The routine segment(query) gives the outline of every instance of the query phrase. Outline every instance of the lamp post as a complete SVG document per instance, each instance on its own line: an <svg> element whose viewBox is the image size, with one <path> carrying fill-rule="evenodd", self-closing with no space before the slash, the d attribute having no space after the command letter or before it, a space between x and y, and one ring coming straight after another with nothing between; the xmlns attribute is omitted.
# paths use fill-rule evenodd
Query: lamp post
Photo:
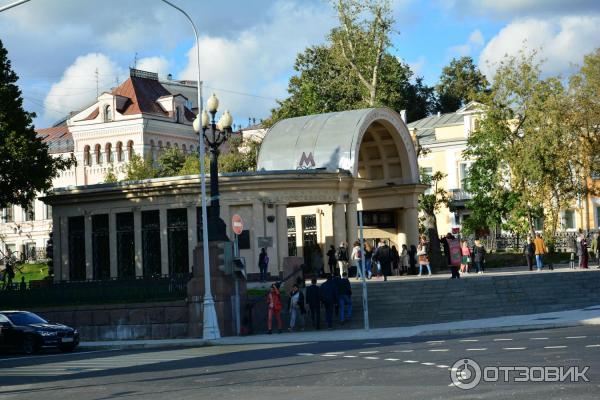
<svg viewBox="0 0 600 400"><path fill-rule="evenodd" d="M194 122L194 130L198 133L202 132L202 136L209 147L210 153L210 208L208 218L208 232L209 240L214 241L228 241L225 222L220 218L220 199L218 177L218 159L220 152L219 147L230 137L232 130L231 126L233 121L232 117L228 110L224 112L218 122L215 121L215 116L219 105L219 101L214 93L207 101L207 108L201 113L201 127L199 127L198 118Z"/></svg>

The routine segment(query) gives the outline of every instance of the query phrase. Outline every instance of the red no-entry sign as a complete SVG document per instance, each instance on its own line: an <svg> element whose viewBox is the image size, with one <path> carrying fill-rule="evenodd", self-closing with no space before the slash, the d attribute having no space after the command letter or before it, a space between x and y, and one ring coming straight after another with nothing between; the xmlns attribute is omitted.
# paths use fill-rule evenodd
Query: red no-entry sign
<svg viewBox="0 0 600 400"><path fill-rule="evenodd" d="M235 213L232 217L232 227L233 231L236 235L240 235L242 233L243 229L243 221L240 215L236 214Z"/></svg>

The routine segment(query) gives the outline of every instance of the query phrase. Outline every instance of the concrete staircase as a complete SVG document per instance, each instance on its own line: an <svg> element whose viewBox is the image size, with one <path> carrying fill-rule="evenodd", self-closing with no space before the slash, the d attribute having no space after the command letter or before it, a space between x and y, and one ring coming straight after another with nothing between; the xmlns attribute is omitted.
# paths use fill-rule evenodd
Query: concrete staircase
<svg viewBox="0 0 600 400"><path fill-rule="evenodd" d="M573 309L600 304L600 270L551 271L550 272L469 276L458 280L452 280L445 276L424 277L385 282L377 281L369 281L367 285L368 293L370 328L376 328L405 326L512 315L540 313ZM362 284L352 279L353 301L353 321L346 327L363 328Z"/></svg>

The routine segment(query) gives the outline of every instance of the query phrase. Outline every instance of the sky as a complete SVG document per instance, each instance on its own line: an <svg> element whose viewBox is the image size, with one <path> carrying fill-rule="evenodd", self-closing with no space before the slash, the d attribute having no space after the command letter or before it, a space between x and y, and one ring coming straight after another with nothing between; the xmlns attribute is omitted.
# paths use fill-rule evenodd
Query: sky
<svg viewBox="0 0 600 400"><path fill-rule="evenodd" d="M7 49L13 68L20 78L18 83L23 93L25 109L36 112L35 126L39 128L48 127L69 113L93 103L97 94L110 89L127 79L129 66L156 72L164 78L170 73L174 79L196 79L196 48L191 26L179 12L159 0L33 0L0 14L0 38ZM430 85L435 85L443 67L455 57L471 56L489 78L493 77L495 66L506 54L515 54L524 47L537 50L544 75L569 76L582 61L583 56L600 47L600 0L392 0L395 23L390 52L405 62ZM277 99L284 99L296 56L308 46L324 43L330 30L336 23L335 13L327 0L222 0L215 2L196 0L170 0L189 13L199 29L201 70L206 99L212 91L219 97L222 110L229 109L237 124L248 125L248 118L267 118ZM13 1L0 0L0 7Z"/></svg>

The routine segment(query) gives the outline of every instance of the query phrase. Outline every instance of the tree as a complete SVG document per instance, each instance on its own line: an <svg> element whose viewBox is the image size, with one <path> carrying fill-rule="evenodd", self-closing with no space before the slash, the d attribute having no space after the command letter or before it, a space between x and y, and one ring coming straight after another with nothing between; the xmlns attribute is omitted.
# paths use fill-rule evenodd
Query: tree
<svg viewBox="0 0 600 400"><path fill-rule="evenodd" d="M104 176L104 183L114 183L118 182L118 178L116 174L115 170L112 164L111 164L107 170Z"/></svg>
<svg viewBox="0 0 600 400"><path fill-rule="evenodd" d="M0 39L0 208L5 207L10 204L16 204L26 207L32 202L38 192L46 192L51 188L53 178L57 177L60 171L70 168L75 162L71 159L66 159L51 156L48 151L48 146L37 136L32 123L35 114L24 110L21 92L16 84L18 77L12 70L10 61L7 56L7 52Z"/></svg>
<svg viewBox="0 0 600 400"><path fill-rule="evenodd" d="M256 171L258 151L260 147L260 143L253 140L249 140L243 141L241 137L236 136L229 139L229 152L220 155L218 162L218 169L220 173L243 172L252 171ZM199 160L197 155L190 155L184 159L183 165L176 175L188 175L199 174L200 170ZM205 164L208 169L209 161L208 155L205 159Z"/></svg>
<svg viewBox="0 0 600 400"><path fill-rule="evenodd" d="M126 166L125 176L125 180L129 181L134 180L141 180L155 178L159 176L159 171L154 167L152 159L148 158L144 159L139 154L134 154L129 162Z"/></svg>
<svg viewBox="0 0 600 400"><path fill-rule="evenodd" d="M535 52L528 54L522 51L518 56L506 57L499 65L489 93L484 97L485 111L478 129L471 133L464 155L474 161L469 172L468 180L473 199L466 205L473 211L467 224L469 230L477 230L500 224L513 231L534 233L534 220L544 215L544 229L552 236L558 228L559 212L570 205L579 193L574 168L574 159L578 157L569 140L571 133L566 116L569 106L565 90L559 78L540 79L540 66L534 63Z"/></svg>
<svg viewBox="0 0 600 400"><path fill-rule="evenodd" d="M440 80L435 89L438 95L439 109L442 113L454 112L470 101L476 99L481 93L485 91L489 84L485 76L479 70L471 57L466 56L458 59L452 59L449 65L443 68Z"/></svg>
<svg viewBox="0 0 600 400"><path fill-rule="evenodd" d="M290 78L288 86L289 97L279 102L279 106L272 111L271 118L264 123L268 126L282 119L313 114L349 110L375 106L386 106L396 111L407 110L407 117L409 121L422 118L433 112L436 106L433 89L423 84L422 78L414 76L409 66L387 51L389 39L384 40L385 46L380 54L377 48L382 32L389 36L391 30L387 27L374 28L379 14L388 12L387 2L370 1L364 4L357 1L336 2L336 9L341 10L339 27L333 29L326 44L310 47L298 55L294 67L296 74ZM383 25L391 23L391 17L382 14ZM374 20L359 20L365 15L375 15ZM364 11L373 10L356 16L356 6ZM378 34L369 34L375 29ZM349 57L350 52L354 54L353 58Z"/></svg>
<svg viewBox="0 0 600 400"><path fill-rule="evenodd" d="M177 148L168 148L159 156L158 161L159 166L158 171L158 175L162 177L177 176L184 165L186 156Z"/></svg>
<svg viewBox="0 0 600 400"><path fill-rule="evenodd" d="M433 268L445 267L445 259L442 257L439 236L437 228L437 220L436 213L443 207L447 207L449 203L449 193L440 186L441 181L447 176L444 172L437 171L431 176L421 170L421 183L432 186L430 192L423 193L419 195L419 209L424 215L423 221L424 229L427 234L430 247L430 252L431 264Z"/></svg>

